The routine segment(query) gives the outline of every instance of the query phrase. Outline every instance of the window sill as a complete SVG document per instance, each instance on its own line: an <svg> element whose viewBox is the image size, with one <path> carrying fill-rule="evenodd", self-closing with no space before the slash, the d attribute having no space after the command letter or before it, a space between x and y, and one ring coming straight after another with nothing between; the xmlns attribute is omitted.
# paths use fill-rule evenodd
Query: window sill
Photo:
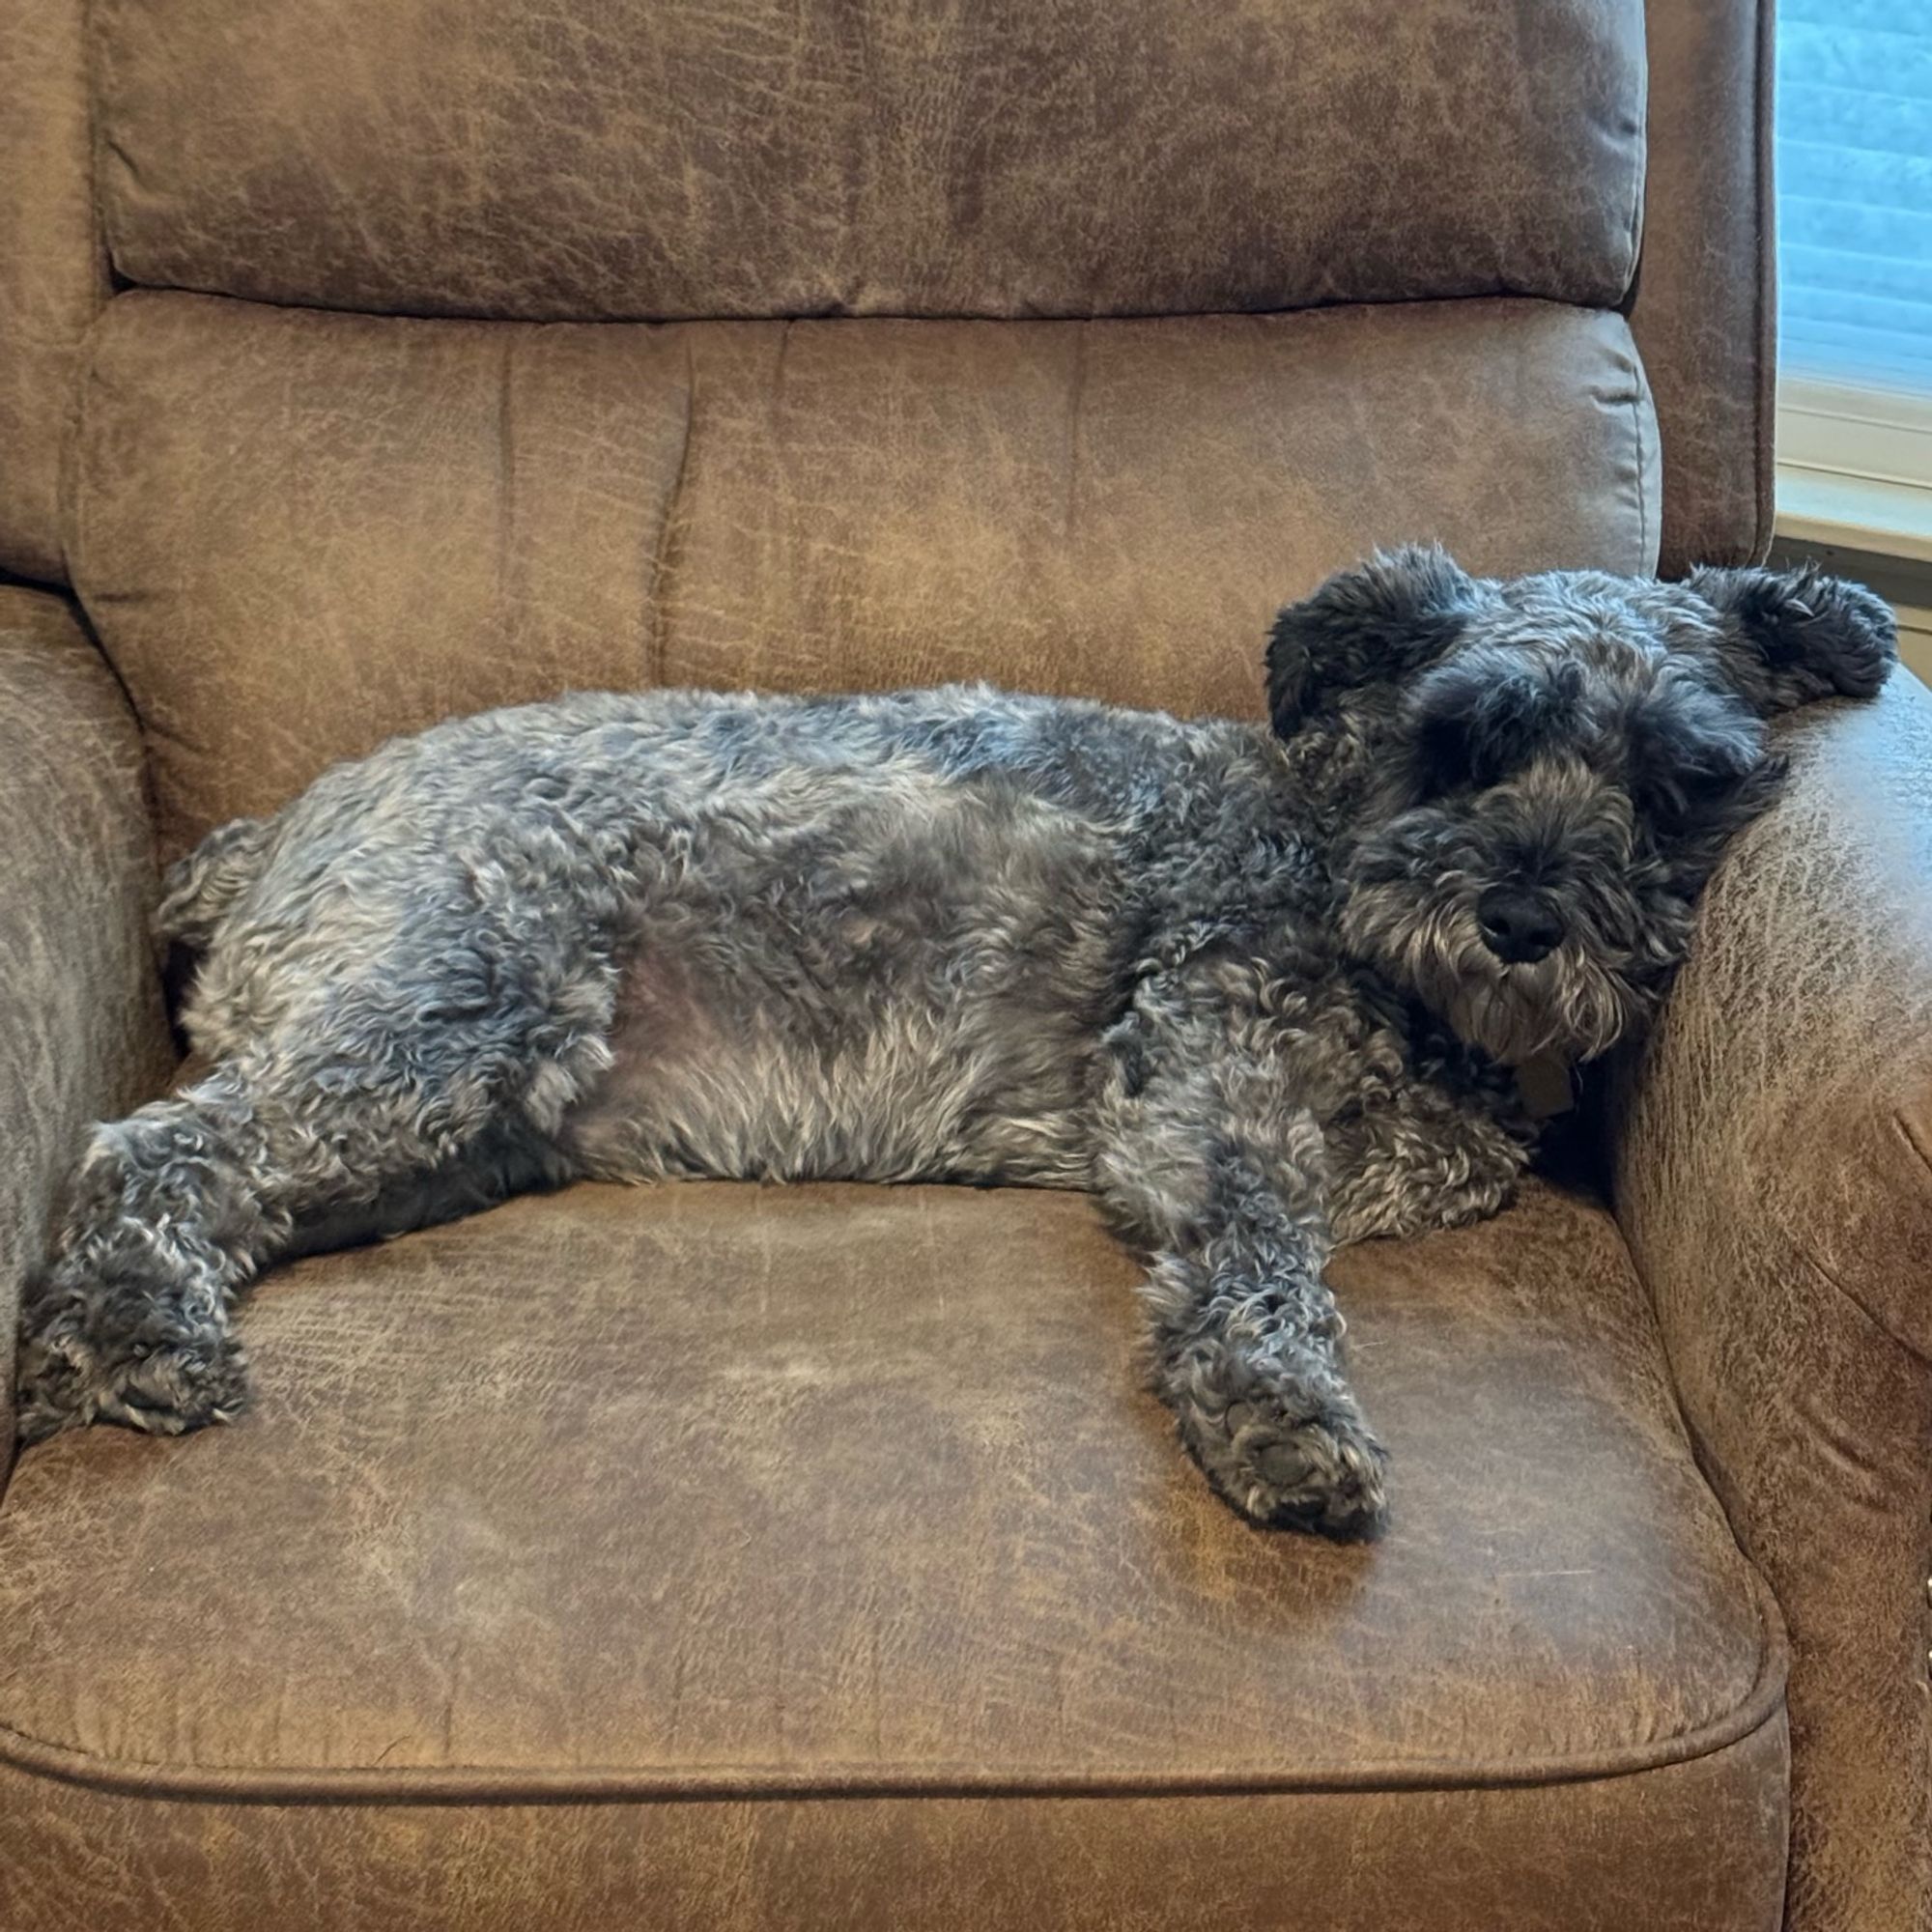
<svg viewBox="0 0 1932 1932"><path fill-rule="evenodd" d="M1777 468L1776 531L1781 541L1851 549L1908 561L1932 564L1932 488L1827 471L1780 462Z"/></svg>
<svg viewBox="0 0 1932 1932"><path fill-rule="evenodd" d="M1932 562L1932 394L1821 382L1788 375L1779 382L1777 404L1776 527L1779 537L1801 543L1844 547L1920 563Z"/></svg>
<svg viewBox="0 0 1932 1932"><path fill-rule="evenodd" d="M1920 677L1932 684L1932 395L1833 384L1787 375L1778 384L1775 560L1792 563L1807 557L1868 584L1891 604L1899 620L1900 660Z"/></svg>

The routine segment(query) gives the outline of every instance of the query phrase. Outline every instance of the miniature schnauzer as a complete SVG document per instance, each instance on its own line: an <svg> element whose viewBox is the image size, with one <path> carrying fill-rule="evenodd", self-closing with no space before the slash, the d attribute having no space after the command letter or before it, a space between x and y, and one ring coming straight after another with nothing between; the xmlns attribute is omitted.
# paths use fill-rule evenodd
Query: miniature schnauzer
<svg viewBox="0 0 1932 1932"><path fill-rule="evenodd" d="M1690 943L1693 905L1726 840L1773 799L1781 767L1761 720L1815 696L1874 694L1892 661L1892 619L1870 592L1812 574L1704 568L1678 584L1579 572L1476 581L1435 549L1406 549L1337 576L1278 617L1266 654L1270 728L972 689L798 699L687 692L580 696L449 723L333 769L274 817L217 830L167 877L159 930L201 952L184 1024L210 1069L179 1093L94 1131L52 1260L25 1295L18 1416L28 1440L99 1419L166 1433L231 1418L246 1399L237 1297L278 1256L420 1226L577 1177L635 1181L683 1176L1025 1184L1090 1189L1147 1261L1154 1377L1215 1489L1254 1520L1362 1536L1385 1516L1385 1457L1347 1383L1325 1262L1334 1245L1488 1216L1506 1202L1536 1137L1511 1069L1535 1054L1589 1060L1643 1026Z"/></svg>

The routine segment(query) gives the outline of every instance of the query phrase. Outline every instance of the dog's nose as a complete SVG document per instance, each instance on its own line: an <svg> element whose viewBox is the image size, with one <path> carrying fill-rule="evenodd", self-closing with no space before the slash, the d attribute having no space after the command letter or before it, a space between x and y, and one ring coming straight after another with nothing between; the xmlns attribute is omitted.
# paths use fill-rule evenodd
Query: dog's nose
<svg viewBox="0 0 1932 1932"><path fill-rule="evenodd" d="M1563 937L1562 922L1540 895L1512 888L1492 887L1483 894L1477 903L1477 921L1487 946L1500 958L1509 963L1530 963L1548 956Z"/></svg>

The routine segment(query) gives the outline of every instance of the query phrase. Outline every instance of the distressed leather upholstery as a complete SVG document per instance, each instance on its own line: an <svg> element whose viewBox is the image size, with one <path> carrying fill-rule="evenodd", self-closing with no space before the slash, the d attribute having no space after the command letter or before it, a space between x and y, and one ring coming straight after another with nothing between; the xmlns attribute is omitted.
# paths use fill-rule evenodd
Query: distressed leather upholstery
<svg viewBox="0 0 1932 1932"><path fill-rule="evenodd" d="M141 738L125 697L66 599L0 584L0 952L8 987L0 1006L0 1327L9 1368L20 1279L43 1246L59 1190L87 1122L127 1111L164 1082L173 1060L146 923L155 884L152 837L143 793ZM11 1373L0 1378L0 1481L12 1460L14 1384ZM5 1530L0 1526L0 1579L6 1576Z"/></svg>
<svg viewBox="0 0 1932 1932"><path fill-rule="evenodd" d="M1041 323L840 321L582 327L370 319L140 293L113 302L91 342L68 550L75 581L150 727L163 843L171 855L227 817L272 809L334 760L442 717L587 686L888 687L977 677L1199 713L1260 711L1261 639L1274 610L1361 545L1438 530L1473 564L1511 571L1546 562L1647 569L1656 546L1657 432L1627 327L1617 316L1531 300L1362 306L1284 316ZM1423 512L1412 491L1418 473L1438 477L1444 508ZM1471 440L1470 421L1526 427Z"/></svg>
<svg viewBox="0 0 1932 1932"><path fill-rule="evenodd" d="M1713 892L1701 955L1609 1123L1616 1205L1545 1182L1495 1223L1343 1258L1355 1374L1397 1457L1398 1520L1371 1549L1253 1533L1209 1497L1136 1377L1131 1264L1079 1198L1028 1191L586 1187L275 1274L245 1316L260 1405L242 1425L173 1443L93 1431L23 1456L0 1503L0 1927L278 1932L1293 1925L1456 1932L1924 1932L1926 1445L1925 1129L1923 719L1906 696L1804 724L1800 783ZM0 170L28 189L0 203L0 567L74 593L0 588L0 1314L9 1318L81 1124L160 1087L171 1056L142 923L153 861L399 728L574 687L680 682L802 689L977 677L1194 710L1257 710L1259 637L1271 608L1374 542L1439 534L1482 569L1744 560L1767 535L1770 371L1760 0L1398 0L1114 1L621 0L0 0Z"/></svg>
<svg viewBox="0 0 1932 1932"><path fill-rule="evenodd" d="M1674 578L1694 564L1761 555L1773 533L1776 294L1771 175L1774 0L1646 0L1650 74L1645 219L1639 270L1624 304L1651 378L1663 433L1664 482L1660 569Z"/></svg>
<svg viewBox="0 0 1932 1932"><path fill-rule="evenodd" d="M282 1925L382 1924L376 1905L438 1916L417 1865L489 1878L498 1924L618 1925L624 1897L659 1899L664 1926L1295 1923L1317 1898L1323 1925L1774 1925L1783 1879L1781 1629L1687 1452L1646 1297L1603 1209L1540 1186L1506 1223L1350 1255L1344 1266L1362 1381L1406 1473L1401 1528L1376 1550L1253 1533L1207 1493L1137 1377L1132 1267L1085 1200L1061 1193L688 1184L642 1191L585 1186L391 1245L300 1264L266 1284L251 1314L261 1404L247 1426L173 1445L98 1430L25 1457L7 1506L11 1616L0 1629L0 1869L43 1871L49 1833L89 1844L87 1863L27 1892L34 1924L103 1932L144 1923L153 1858L192 1880L213 1927L248 1923L224 1898L273 1896ZM162 1810L153 1837L118 1823L131 1792ZM260 1800L300 1805L258 1831ZM553 1845L530 1806L561 1811Z"/></svg>
<svg viewBox="0 0 1932 1932"><path fill-rule="evenodd" d="M1926 1676L1932 1624L1932 699L1917 682L1898 678L1876 706L1796 724L1794 783L1776 817L1752 831L1712 889L1700 950L1682 978L1629 1098L1619 1142L1619 1215L1654 1295L1687 1419L1743 1546L1778 1592L1795 1638L1793 1924L1918 1927L1932 1914L1932 1732Z"/></svg>
<svg viewBox="0 0 1932 1932"><path fill-rule="evenodd" d="M779 49L843 45L847 68L878 78L879 50L859 21L801 19L780 32L755 0L703 14L638 65L615 12L343 1L253 13L246 35L210 0L120 5L93 58L116 91L115 125L88 96L81 0L12 0L0 10L0 178L21 188L0 198L0 569L65 582L57 512L60 449L82 336L111 288L99 209L125 229L116 266L127 280L413 312L654 318L678 313L1159 313L1168 305L1113 265L1131 258L1138 277L1191 276L1179 307L1275 307L1370 297L1505 293L1623 303L1652 370L1669 485L1662 505L1663 564L1744 561L1770 539L1772 330L1769 170L1770 0L1647 0L1648 68L1626 11L1566 3L1519 15L1471 4L1397 8L1347 34L1348 0L1283 0L1197 49L1189 43L1213 22L1176 0L1149 11L1173 57L1172 80L1156 88L1138 23L1116 7L1094 33L1077 6L877 10L899 89L867 108L841 103L831 60L800 119L865 112L868 166L856 167L849 125L816 146L837 216L794 194L795 150L756 156L759 177L794 217L786 229L752 191L694 207L739 119L769 139L802 79ZM635 150L677 126L697 164L679 170L680 198L643 193ZM747 286L746 214L799 285L729 307L726 285ZM242 136L256 153L245 250L212 246L222 203L234 201ZM1011 160L1014 82L1046 77L1037 119L1059 148ZM433 116L459 43L503 125L477 99L453 119ZM920 258L924 297L882 284L881 220ZM1140 121L1147 147L1129 177L1109 144L1144 93L1163 102ZM608 306L571 308L543 284L594 270ZM731 259L685 246L700 218L731 220ZM1548 191L1530 227L1496 191L1526 179ZM1211 206L1165 198L1202 180L1204 159L1232 189ZM426 265L455 257L473 284L422 294ZM653 122L624 91L643 78L683 111ZM999 162L1005 220L985 242L985 168ZM708 275L712 301L675 308L673 279ZM1177 153L1171 123L1177 89L1200 134ZM1064 187L1070 150L1087 169L1089 213ZM200 260L139 264L140 246L203 252ZM1230 65L1239 93L1272 104L1264 117L1228 104ZM333 287L322 235L360 283ZM557 166L562 135L600 166ZM902 196L913 159L923 163L924 203ZM525 167L515 129L538 142L545 165ZM506 284L556 306L505 308ZM413 145L414 176L402 193L398 142ZM103 197L91 193L90 152L103 156ZM984 85L971 109L960 99L961 71ZM1585 129L1552 108L1560 94L1581 110ZM571 263L588 224L592 261ZM367 231L373 201L390 228Z"/></svg>
<svg viewBox="0 0 1932 1932"><path fill-rule="evenodd" d="M244 11L198 0L99 0L100 198L115 263L131 280L279 302L420 314L558 320L838 314L1024 316L1162 315L1507 292L1608 306L1625 292L1635 257L1644 153L1642 19L1635 4L1544 0L1530 12L1470 3L1377 7L1369 33L1357 0L1205 10L1189 0L979 0L973 5L853 5L850 0L717 0L649 10L507 0L327 0Z"/></svg>
<svg viewBox="0 0 1932 1932"><path fill-rule="evenodd" d="M109 274L92 190L82 9L79 5L38 5L21 0L0 7L0 570L52 582L66 581L58 535L60 461L76 391L74 379L83 336L108 292Z"/></svg>

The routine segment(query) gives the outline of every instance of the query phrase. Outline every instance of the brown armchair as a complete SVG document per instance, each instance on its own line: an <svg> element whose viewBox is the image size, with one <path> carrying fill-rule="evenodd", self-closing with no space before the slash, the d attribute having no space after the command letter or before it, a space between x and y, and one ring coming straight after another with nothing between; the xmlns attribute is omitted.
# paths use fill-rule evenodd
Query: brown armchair
<svg viewBox="0 0 1932 1932"><path fill-rule="evenodd" d="M1930 1927L1926 1577L1932 1569L1932 705L1904 678L1875 707L1805 717L1790 794L1726 863L1658 1036L1596 1108L1612 1184L1537 1182L1496 1222L1344 1258L1354 1371L1395 1456L1396 1523L1380 1545L1347 1548L1248 1529L1203 1490L1136 1373L1130 1263L1077 1195L927 1188L584 1187L274 1274L243 1317L259 1399L242 1423L174 1442L93 1430L19 1455L0 1505L0 1929L1261 1926L1865 1931ZM577 686L707 682L796 689L979 677L1196 710L1259 708L1259 644L1273 607L1376 543L1435 534L1482 570L1745 560L1769 537L1767 11L1750 0L1654 1L1540 5L829 0L0 0L0 1336L84 1124L165 1085L174 1058L144 923L156 860L400 728Z"/></svg>

